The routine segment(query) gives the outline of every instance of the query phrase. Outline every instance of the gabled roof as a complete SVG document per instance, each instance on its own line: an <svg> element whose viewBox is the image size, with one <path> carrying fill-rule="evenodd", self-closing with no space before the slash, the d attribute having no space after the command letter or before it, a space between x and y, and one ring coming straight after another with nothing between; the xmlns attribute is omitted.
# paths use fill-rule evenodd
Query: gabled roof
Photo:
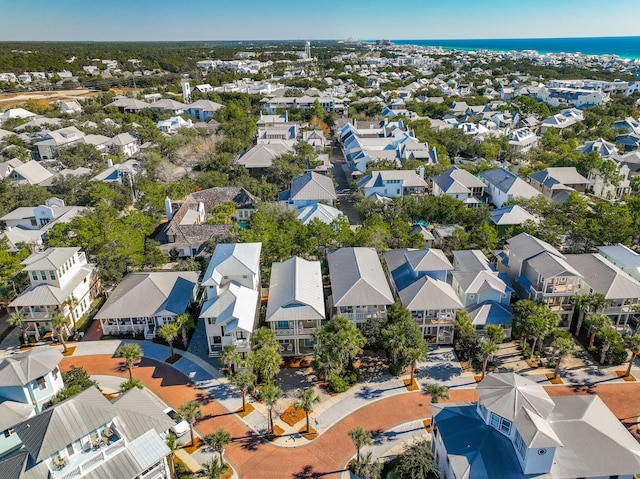
<svg viewBox="0 0 640 479"><path fill-rule="evenodd" d="M608 299L619 299L640 298L640 282L628 275L604 257L597 253L592 254L574 254L566 255L566 261L581 274L585 283L596 293L602 294Z"/></svg>
<svg viewBox="0 0 640 479"><path fill-rule="evenodd" d="M51 247L42 252L33 254L22 261L24 271L56 270L62 266L77 253L82 249L78 247Z"/></svg>
<svg viewBox="0 0 640 479"><path fill-rule="evenodd" d="M561 185L588 185L592 183L577 171L575 167L551 167L528 176L530 178L550 188L559 183Z"/></svg>
<svg viewBox="0 0 640 479"><path fill-rule="evenodd" d="M356 247L354 248L342 248L329 252L327 257L331 279L332 292L334 306L381 305L388 305L393 303L393 296L387 282L379 259L375 250L371 248Z"/></svg>
<svg viewBox="0 0 640 479"><path fill-rule="evenodd" d="M308 172L292 180L291 185L290 201L312 200L319 201L336 201L336 194L332 179L326 176L313 172Z"/></svg>
<svg viewBox="0 0 640 479"><path fill-rule="evenodd" d="M563 445L549 422L525 406L520 411L515 418L514 423L518 432L524 441L528 448L537 448L558 447Z"/></svg>
<svg viewBox="0 0 640 479"><path fill-rule="evenodd" d="M523 376L513 373L495 373L486 376L477 386L480 404L490 411L512 422L524 406L544 419L548 418L554 407L554 403L542 386Z"/></svg>
<svg viewBox="0 0 640 479"><path fill-rule="evenodd" d="M610 258L616 262L621 264L625 267L631 267L640 268L640 255L626 246L621 244L616 245L602 246L597 247L599 251L604 257Z"/></svg>
<svg viewBox="0 0 640 479"><path fill-rule="evenodd" d="M465 294L480 294L490 290L502 293L509 293L514 291L499 275L499 273L492 271L484 270L482 271L454 271L452 274Z"/></svg>
<svg viewBox="0 0 640 479"><path fill-rule="evenodd" d="M533 198L541 195L541 193L516 175L503 168L494 169L482 172L479 175L487 185L491 185L506 194L511 195L515 198Z"/></svg>
<svg viewBox="0 0 640 479"><path fill-rule="evenodd" d="M382 187L390 181L401 181L402 187L421 187L426 188L427 184L415 171L409 170L385 170L381 171L373 171L358 181L358 188L365 188Z"/></svg>
<svg viewBox="0 0 640 479"><path fill-rule="evenodd" d="M449 271L453 270L453 267L443 251L439 249L429 248L417 250L409 249L404 253L405 259L414 272L437 271Z"/></svg>
<svg viewBox="0 0 640 479"><path fill-rule="evenodd" d="M528 221L537 222L537 218L518 205L512 205L492 210L491 212L489 220L493 223L499 226L504 225L520 225Z"/></svg>
<svg viewBox="0 0 640 479"><path fill-rule="evenodd" d="M14 355L5 359L0 365L0 387L23 386L34 380L47 374L56 368L63 357L61 353L55 349L44 347L38 347L26 352Z"/></svg>
<svg viewBox="0 0 640 479"><path fill-rule="evenodd" d="M545 251L540 254L527 260L528 264L539 274L544 278L548 278L556 276L574 276L583 277L580 273L568 263L564 257L559 257L547 251Z"/></svg>
<svg viewBox="0 0 640 479"><path fill-rule="evenodd" d="M194 271L137 273L129 273L109 296L106 302L96 315L98 319L143 317L153 317L164 311L176 315L184 312L193 298L194 290L197 286L199 273Z"/></svg>
<svg viewBox="0 0 640 479"><path fill-rule="evenodd" d="M298 257L293 257L286 261L273 263L269 291L269 297L266 315L266 321L285 321L309 319L314 319L318 320L325 319L325 311L321 270L319 261L307 261Z"/></svg>
<svg viewBox="0 0 640 479"><path fill-rule="evenodd" d="M0 402L0 431L4 431L15 426L17 424L31 416L35 410L35 406L33 405L7 400ZM0 475L0 477L6 477L1 475Z"/></svg>
<svg viewBox="0 0 640 479"><path fill-rule="evenodd" d="M223 107L224 106L220 104L206 99L202 99L194 102L186 106L185 110L194 109L201 109L205 111L210 111L214 112Z"/></svg>
<svg viewBox="0 0 640 479"><path fill-rule="evenodd" d="M216 318L215 324L224 324L226 332L231 332L238 329L248 332L252 332L254 328L258 298L258 293L257 291L238 284L234 282L230 282L225 285L218 296L209 299L203 306L200 315L201 318Z"/></svg>
<svg viewBox="0 0 640 479"><path fill-rule="evenodd" d="M438 185L443 192L447 194L464 193L470 193L471 188L485 188L486 186L483 182L465 170L463 170L453 166L443 173L432 178L433 183Z"/></svg>
<svg viewBox="0 0 640 479"><path fill-rule="evenodd" d="M459 271L481 271L485 270L490 271L495 271L495 270L491 263L481 250L457 250L452 252L454 259L455 268Z"/></svg>
<svg viewBox="0 0 640 479"><path fill-rule="evenodd" d="M548 243L526 233L522 233L507 240L510 253L520 260L528 259L545 251L547 251L556 256L563 258L564 257L558 250Z"/></svg>
<svg viewBox="0 0 640 479"><path fill-rule="evenodd" d="M398 292L399 297L402 303L411 311L438 310L453 310L462 309L463 305L449 283L424 275Z"/></svg>
<svg viewBox="0 0 640 479"><path fill-rule="evenodd" d="M294 153L291 147L281 143L274 142L266 144L262 143L256 145L243 154L237 161L240 164L248 168L267 168L271 166L275 158L287 153Z"/></svg>
<svg viewBox="0 0 640 479"><path fill-rule="evenodd" d="M111 103L105 106L105 108L112 107L122 108L128 110L139 110L152 107L152 105L143 101L131 98L125 97L120 97L115 100Z"/></svg>
<svg viewBox="0 0 640 479"><path fill-rule="evenodd" d="M253 275L258 275L260 270L260 255L262 243L219 243L216 248L212 256L202 281L202 286L207 286L220 285L224 276Z"/></svg>
<svg viewBox="0 0 640 479"><path fill-rule="evenodd" d="M37 162L38 161L31 160L13 169L12 174L17 173L23 180L19 179L15 180L19 182L23 181L33 185L42 183L48 180L55 175L49 171Z"/></svg>
<svg viewBox="0 0 640 479"><path fill-rule="evenodd" d="M321 222L329 224L344 214L339 209L320 203L314 203L312 204L298 209L298 220L302 222L302 224L307 225L314 219L321 221Z"/></svg>

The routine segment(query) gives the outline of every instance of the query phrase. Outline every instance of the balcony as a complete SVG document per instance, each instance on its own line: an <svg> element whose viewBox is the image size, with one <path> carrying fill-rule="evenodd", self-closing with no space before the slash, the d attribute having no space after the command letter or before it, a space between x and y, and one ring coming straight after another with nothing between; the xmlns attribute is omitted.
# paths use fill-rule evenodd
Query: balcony
<svg viewBox="0 0 640 479"><path fill-rule="evenodd" d="M275 329L276 336L310 336L314 331L315 333L316 328L288 328L286 329Z"/></svg>
<svg viewBox="0 0 640 479"><path fill-rule="evenodd" d="M249 339L237 339L233 340L233 346L234 346L239 350L247 350L250 348L250 344L251 344Z"/></svg>
<svg viewBox="0 0 640 479"><path fill-rule="evenodd" d="M88 472L109 459L119 452L126 448L125 438L119 437L114 434L107 444L97 448L90 447L68 459L68 463L63 467L54 471L52 476L56 479L71 479L80 478Z"/></svg>

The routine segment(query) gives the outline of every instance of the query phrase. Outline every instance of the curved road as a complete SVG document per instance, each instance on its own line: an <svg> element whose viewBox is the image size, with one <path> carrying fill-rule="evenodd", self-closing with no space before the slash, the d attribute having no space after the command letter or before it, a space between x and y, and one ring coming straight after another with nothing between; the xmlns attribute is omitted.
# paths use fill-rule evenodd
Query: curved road
<svg viewBox="0 0 640 479"><path fill-rule="evenodd" d="M217 402L189 384L188 378L172 367L144 357L134 371L134 377L139 379L165 402L175 408L187 400L197 399L202 402L205 416L196 426L201 435L205 435L222 427L229 431L234 439L232 444L226 449L225 454L243 479L287 479L338 478L345 462L356 452L346 432L357 425L372 431L384 431L402 423L430 416L429 397L421 392L408 393L376 401L353 412L312 442L297 448L281 448L265 442L232 413L228 412ZM597 392L618 417L630 427L640 409L640 384L611 384L597 386L591 389L555 386L546 388L551 395L590 394ZM81 366L90 374L114 375L128 378L128 374L121 361L108 355L63 358L60 368L67 371L71 366ZM456 389L450 391L451 401L473 401L477 399L476 389Z"/></svg>

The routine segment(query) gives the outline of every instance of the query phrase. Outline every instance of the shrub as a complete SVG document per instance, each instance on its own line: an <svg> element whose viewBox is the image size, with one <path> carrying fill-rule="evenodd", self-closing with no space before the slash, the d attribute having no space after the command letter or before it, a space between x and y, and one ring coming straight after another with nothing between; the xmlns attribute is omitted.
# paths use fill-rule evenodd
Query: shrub
<svg viewBox="0 0 640 479"><path fill-rule="evenodd" d="M344 392L349 389L349 384L342 378L336 374L332 374L329 378L328 384L332 391L336 393L340 393Z"/></svg>
<svg viewBox="0 0 640 479"><path fill-rule="evenodd" d="M524 359L529 359L531 356L531 346L530 344L526 342L522 342L521 345L522 355Z"/></svg>
<svg viewBox="0 0 640 479"><path fill-rule="evenodd" d="M398 364L391 364L389 368L390 374L392 374L394 376L399 376L402 374L403 370L404 369L402 365Z"/></svg>

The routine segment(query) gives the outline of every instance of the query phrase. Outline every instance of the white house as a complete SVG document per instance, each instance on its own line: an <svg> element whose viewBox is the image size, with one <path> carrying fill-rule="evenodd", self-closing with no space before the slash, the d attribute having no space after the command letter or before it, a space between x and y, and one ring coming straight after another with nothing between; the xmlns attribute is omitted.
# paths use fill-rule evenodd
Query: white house
<svg viewBox="0 0 640 479"><path fill-rule="evenodd" d="M296 355L312 353L314 342L312 338L313 332L321 326L321 321L325 320L325 305L323 292L322 275L319 261L307 261L298 257L294 257L284 262L273 263L269 291L269 298L267 306L266 319L267 323L275 333L283 355L292 354Z"/></svg>
<svg viewBox="0 0 640 479"><path fill-rule="evenodd" d="M108 296L107 300L95 317L100 323L104 335L132 334L143 334L146 339L152 339L157 336L157 328L174 321L176 316L185 312L195 299L198 285L199 272L189 271L175 272L169 271L145 273L129 273Z"/></svg>
<svg viewBox="0 0 640 479"><path fill-rule="evenodd" d="M233 345L243 355L249 352L251 336L256 326L258 318L258 304L261 292L260 273L260 261L261 243L219 243L216 247L202 281L202 285L205 289L200 317L205 321L207 342L210 356L218 356L223 346Z"/></svg>
<svg viewBox="0 0 640 479"><path fill-rule="evenodd" d="M421 176L410 170L393 170L373 171L359 180L357 184L359 190L367 197L374 195L379 195L387 197L413 196L423 195L426 191L428 186L424 179L424 169L421 167L420 172Z"/></svg>
<svg viewBox="0 0 640 479"><path fill-rule="evenodd" d="M436 404L432 405L433 417L431 446L441 479L487 478L522 479L534 477L553 479L598 479L607 478L630 479L640 472L640 445L597 395L563 396L551 397L541 385L514 373L497 373L486 376L478 385L478 402Z"/></svg>
<svg viewBox="0 0 640 479"><path fill-rule="evenodd" d="M480 179L486 184L488 193L492 204L500 209L504 203L512 201L519 198L526 199L536 198L542 194L525 181L509 171L503 168L497 168L490 170L481 172L479 175Z"/></svg>
<svg viewBox="0 0 640 479"><path fill-rule="evenodd" d="M38 340L51 337L51 317L54 312L61 312L69 320L68 330L73 332L77 320L90 309L91 303L100 292L100 285L93 265L88 263L85 254L78 248L48 248L44 252L34 253L21 263L32 284L10 303L9 307L16 312L22 314L27 325L27 335Z"/></svg>
<svg viewBox="0 0 640 479"><path fill-rule="evenodd" d="M63 357L60 351L54 348L42 346L8 357L0 363L0 400L6 400L31 406L35 412L39 413L52 404L55 397L64 387L61 373L58 366Z"/></svg>
<svg viewBox="0 0 640 479"><path fill-rule="evenodd" d="M435 196L446 195L464 202L467 207L474 208L480 205L482 196L486 187L485 183L465 170L453 166L443 173L432 178L432 194Z"/></svg>

